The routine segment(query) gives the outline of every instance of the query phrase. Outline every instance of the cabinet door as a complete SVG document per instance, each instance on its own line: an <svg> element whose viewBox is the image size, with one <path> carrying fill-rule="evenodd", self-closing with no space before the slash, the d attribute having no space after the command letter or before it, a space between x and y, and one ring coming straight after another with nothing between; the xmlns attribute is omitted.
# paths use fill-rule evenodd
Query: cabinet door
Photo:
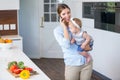
<svg viewBox="0 0 120 80"><path fill-rule="evenodd" d="M23 52L23 44L22 46L23 42L22 44L22 39L13 39L13 46L14 46L22 50Z"/></svg>
<svg viewBox="0 0 120 80"><path fill-rule="evenodd" d="M19 9L19 0L0 0L0 10L14 10Z"/></svg>

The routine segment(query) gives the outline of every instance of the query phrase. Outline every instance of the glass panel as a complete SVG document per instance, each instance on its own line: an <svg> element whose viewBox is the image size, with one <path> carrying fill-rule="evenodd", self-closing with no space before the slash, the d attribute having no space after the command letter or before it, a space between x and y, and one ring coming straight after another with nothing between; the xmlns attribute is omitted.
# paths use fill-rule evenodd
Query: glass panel
<svg viewBox="0 0 120 80"><path fill-rule="evenodd" d="M49 12L49 4L44 4L44 12Z"/></svg>
<svg viewBox="0 0 120 80"><path fill-rule="evenodd" d="M44 0L44 3L49 3L51 1L49 0Z"/></svg>
<svg viewBox="0 0 120 80"><path fill-rule="evenodd" d="M57 0L51 0L51 3L56 3Z"/></svg>
<svg viewBox="0 0 120 80"><path fill-rule="evenodd" d="M95 18L94 16L95 22L95 28L104 30L109 31L120 33L120 3L116 2L98 2L100 3L96 2L95 4L97 4L93 7L95 7L95 16L94 14Z"/></svg>
<svg viewBox="0 0 120 80"><path fill-rule="evenodd" d="M49 22L54 22L58 21L58 16L56 12L57 0L44 0L44 21Z"/></svg>
<svg viewBox="0 0 120 80"><path fill-rule="evenodd" d="M57 21L57 15L55 14L51 14L51 21L55 21L53 22Z"/></svg>
<svg viewBox="0 0 120 80"><path fill-rule="evenodd" d="M83 3L82 16L85 18L89 18L93 19L94 17L94 6L93 8L94 3L90 2L91 3L87 2L83 2Z"/></svg>
<svg viewBox="0 0 120 80"><path fill-rule="evenodd" d="M56 4L51 4L51 12L56 12Z"/></svg>
<svg viewBox="0 0 120 80"><path fill-rule="evenodd" d="M45 21L49 22L50 20L50 15L48 14L44 14L44 21Z"/></svg>

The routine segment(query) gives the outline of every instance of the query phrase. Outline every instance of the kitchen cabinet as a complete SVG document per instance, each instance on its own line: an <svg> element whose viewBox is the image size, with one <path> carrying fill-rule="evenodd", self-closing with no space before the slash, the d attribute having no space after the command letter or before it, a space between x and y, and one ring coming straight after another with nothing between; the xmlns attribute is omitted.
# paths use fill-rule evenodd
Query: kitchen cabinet
<svg viewBox="0 0 120 80"><path fill-rule="evenodd" d="M21 36L19 35L9 35L7 36L2 36L2 38L7 39L12 39L13 41L13 47L16 47L22 50L23 52L23 40Z"/></svg>
<svg viewBox="0 0 120 80"><path fill-rule="evenodd" d="M18 10L19 8L19 0L0 0L0 10Z"/></svg>

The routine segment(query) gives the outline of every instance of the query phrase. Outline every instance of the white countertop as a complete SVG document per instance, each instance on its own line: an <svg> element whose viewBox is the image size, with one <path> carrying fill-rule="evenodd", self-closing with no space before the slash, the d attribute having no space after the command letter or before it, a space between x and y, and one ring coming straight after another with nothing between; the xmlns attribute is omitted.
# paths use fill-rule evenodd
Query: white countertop
<svg viewBox="0 0 120 80"><path fill-rule="evenodd" d="M5 36L1 36L1 38L6 39L11 39L13 41L13 45L19 48L23 51L23 38L19 35L3 35Z"/></svg>
<svg viewBox="0 0 120 80"><path fill-rule="evenodd" d="M21 39L23 38L19 35L6 35L4 36L0 36L5 39L7 39L5 38L14 40L17 39Z"/></svg>
<svg viewBox="0 0 120 80"><path fill-rule="evenodd" d="M30 78L26 80L50 80L50 79L40 68L39 70L39 66L38 68L35 63L30 60L25 54L26 53L23 53L20 49L14 48L7 50L0 50L0 80L23 80L20 78L16 78L7 71L7 68L8 62L13 61L23 61L25 65L30 67L34 69L33 70L37 71L39 74L37 75L30 76Z"/></svg>

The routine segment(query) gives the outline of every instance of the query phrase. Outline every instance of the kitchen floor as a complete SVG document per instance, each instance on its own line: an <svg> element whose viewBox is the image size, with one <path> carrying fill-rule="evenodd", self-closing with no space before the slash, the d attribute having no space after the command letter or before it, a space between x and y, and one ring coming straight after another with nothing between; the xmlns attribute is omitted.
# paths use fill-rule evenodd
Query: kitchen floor
<svg viewBox="0 0 120 80"><path fill-rule="evenodd" d="M49 58L51 59L47 58L43 58L39 59L32 59L34 63L35 61L35 63L47 76L52 80L65 80L64 77L64 65L65 67L63 60L64 59L53 59Z"/></svg>
<svg viewBox="0 0 120 80"><path fill-rule="evenodd" d="M65 67L63 59L59 59L47 58L43 58L39 59L32 59L32 60L45 74L52 80L65 80L64 77L64 67ZM110 79L109 79L97 72L93 70L93 74L92 75L91 80L112 80Z"/></svg>

